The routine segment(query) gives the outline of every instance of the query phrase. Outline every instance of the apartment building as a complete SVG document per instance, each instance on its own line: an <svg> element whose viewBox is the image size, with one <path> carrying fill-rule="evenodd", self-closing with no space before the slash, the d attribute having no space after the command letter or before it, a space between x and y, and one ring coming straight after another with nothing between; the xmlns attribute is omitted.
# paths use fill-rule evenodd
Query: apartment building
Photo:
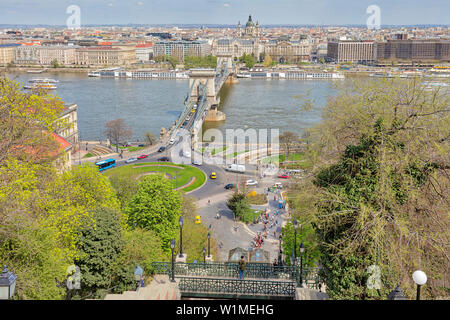
<svg viewBox="0 0 450 320"><path fill-rule="evenodd" d="M311 52L312 46L308 41L275 41L270 41L264 45L264 54L270 56L273 61L280 62L297 63L303 61L309 61L311 56Z"/></svg>
<svg viewBox="0 0 450 320"><path fill-rule="evenodd" d="M14 59L16 48L20 46L20 44L0 44L0 65L4 65L4 66L10 63L14 62Z"/></svg>
<svg viewBox="0 0 450 320"><path fill-rule="evenodd" d="M211 54L211 47L207 41L200 40L192 41L178 40L180 41L160 41L154 44L154 56L156 57L165 55L175 57L180 61L184 61L184 57L189 56L194 56L203 57L207 56Z"/></svg>
<svg viewBox="0 0 450 320"><path fill-rule="evenodd" d="M385 60L388 61L450 61L450 39L445 40L443 39L411 39L409 40L404 38L400 40L394 39L376 43L376 60L381 61Z"/></svg>
<svg viewBox="0 0 450 320"><path fill-rule="evenodd" d="M357 41L347 40L342 41L332 41L328 43L327 50L327 58L331 60L339 63L344 62L353 62L360 63L371 62L375 60L375 42L371 40Z"/></svg>
<svg viewBox="0 0 450 320"><path fill-rule="evenodd" d="M50 65L56 60L59 65L69 66L70 65L74 65L76 61L76 47L70 46L39 46L38 49L39 64L44 65Z"/></svg>
<svg viewBox="0 0 450 320"><path fill-rule="evenodd" d="M154 54L153 47L153 43L148 43L144 44L140 44L136 45L136 57L138 61L145 62L151 60L153 57L153 52Z"/></svg>

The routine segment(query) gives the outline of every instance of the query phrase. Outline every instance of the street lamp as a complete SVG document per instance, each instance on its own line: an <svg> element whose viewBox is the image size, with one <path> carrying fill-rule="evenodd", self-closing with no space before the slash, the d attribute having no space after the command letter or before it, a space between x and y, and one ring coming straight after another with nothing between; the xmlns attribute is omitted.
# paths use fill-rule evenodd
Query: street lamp
<svg viewBox="0 0 450 320"><path fill-rule="evenodd" d="M279 252L278 259L278 263L281 267L282 257L282 253L281 244L282 238L282 234L280 234L279 237Z"/></svg>
<svg viewBox="0 0 450 320"><path fill-rule="evenodd" d="M183 257L182 242L182 231L183 221L183 217L181 217L179 218L180 234L180 252L179 257L181 258Z"/></svg>
<svg viewBox="0 0 450 320"><path fill-rule="evenodd" d="M303 287L303 256L305 249L303 242L302 242L299 247L300 253L300 287Z"/></svg>
<svg viewBox="0 0 450 320"><path fill-rule="evenodd" d="M16 282L17 276L13 273L9 271L8 270L6 265L5 265L0 275L0 300L8 300L13 298L15 291Z"/></svg>
<svg viewBox="0 0 450 320"><path fill-rule="evenodd" d="M211 235L209 231L208 233L208 257L210 257L210 239Z"/></svg>
<svg viewBox="0 0 450 320"><path fill-rule="evenodd" d="M296 247L296 242L297 232L297 228L298 224L297 219L294 218L293 222L294 226L294 256L295 260L297 258Z"/></svg>
<svg viewBox="0 0 450 320"><path fill-rule="evenodd" d="M418 270L413 273L413 279L414 281L417 285L417 293L416 300L420 300L420 287L425 284L426 284L427 280L427 276L426 275L423 271L419 270Z"/></svg>
<svg viewBox="0 0 450 320"><path fill-rule="evenodd" d="M175 270L174 269L174 253L175 243L176 245L175 239L172 239L170 243L171 250L172 254L172 276L171 281L174 282L175 282L174 275Z"/></svg>
<svg viewBox="0 0 450 320"><path fill-rule="evenodd" d="M203 247L203 253L204 259L204 263L206 263L206 249L207 248Z"/></svg>

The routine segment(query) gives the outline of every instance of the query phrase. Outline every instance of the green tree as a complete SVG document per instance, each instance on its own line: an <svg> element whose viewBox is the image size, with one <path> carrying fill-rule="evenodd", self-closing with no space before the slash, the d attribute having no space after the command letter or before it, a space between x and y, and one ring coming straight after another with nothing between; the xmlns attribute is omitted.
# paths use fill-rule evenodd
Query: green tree
<svg viewBox="0 0 450 320"><path fill-rule="evenodd" d="M52 62L53 69L54 68L59 68L60 66L57 59L54 59Z"/></svg>
<svg viewBox="0 0 450 320"><path fill-rule="evenodd" d="M164 251L168 253L170 250L170 239L176 238L177 232L179 228L178 223L181 207L181 197L179 192L173 190L173 186L171 182L166 179L163 175L158 174L156 175L146 176L140 181L138 191L134 198L129 203L126 210L128 225L133 228L137 227L149 230L153 230L160 238Z"/></svg>
<svg viewBox="0 0 450 320"><path fill-rule="evenodd" d="M124 244L122 239L120 215L115 211L108 208L98 208L93 211L93 218L95 221L95 226L87 222L83 224L79 231L79 238L77 244L80 254L74 263L80 268L81 274L81 296L83 297L92 295L97 298L103 298L101 292L112 287L114 275L114 266L123 248Z"/></svg>
<svg viewBox="0 0 450 320"><path fill-rule="evenodd" d="M242 57L239 58L239 61L245 64L247 68L252 69L255 63L256 63L255 60L254 56L252 54L248 54L248 55L244 53Z"/></svg>
<svg viewBox="0 0 450 320"><path fill-rule="evenodd" d="M412 272L420 268L426 272L430 280L423 292L424 297L434 298L448 295L444 279L448 264L448 257L444 252L449 239L448 230L450 223L448 215L449 209L445 190L450 186L447 172L449 147L447 142L450 131L450 120L448 115L449 95L441 89L429 90L419 81L380 80L368 82L349 82L341 87L338 96L332 99L324 109L322 123L309 132L308 153L313 154L317 171L314 181L317 188L315 230L320 246L323 275L327 285L327 293L334 299L385 299L387 293L399 283L407 296L414 297L414 287L410 279ZM381 273L381 289L372 289L367 285L370 275L369 268L373 265L379 266Z"/></svg>
<svg viewBox="0 0 450 320"><path fill-rule="evenodd" d="M265 67L271 67L273 65L273 61L271 57L269 56L271 55L266 54L264 58L264 62L263 63Z"/></svg>
<svg viewBox="0 0 450 320"><path fill-rule="evenodd" d="M138 184L135 179L131 179L125 175L116 175L109 176L109 180L115 191L118 199L120 203L122 209L125 209L129 201L134 197L138 190Z"/></svg>

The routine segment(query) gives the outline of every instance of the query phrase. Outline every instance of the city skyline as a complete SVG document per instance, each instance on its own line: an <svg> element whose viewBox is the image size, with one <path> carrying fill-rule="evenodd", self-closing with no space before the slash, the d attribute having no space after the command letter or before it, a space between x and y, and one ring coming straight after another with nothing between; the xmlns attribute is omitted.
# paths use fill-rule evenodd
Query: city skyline
<svg viewBox="0 0 450 320"><path fill-rule="evenodd" d="M383 0L376 1L371 0L349 1L317 0L304 0L300 1L282 0L275 5L270 0L247 0L243 1L229 0L192 0L188 1L174 0L138 0L134 1L116 0L75 1L71 0L45 0L38 3L31 0L2 0L0 15L1 24L46 25L60 26L65 24L68 17L66 10L70 5L78 5L81 9L81 25L115 25L138 24L148 25L169 24L194 24L235 25L239 21L244 24L249 14L262 25L365 25L369 16L366 12L367 7L371 5L379 5L381 12L381 25L415 25L438 24L447 25L449 20L446 12L450 12L450 2L443 0L431 0L427 2L415 0L410 1L404 0L391 1Z"/></svg>

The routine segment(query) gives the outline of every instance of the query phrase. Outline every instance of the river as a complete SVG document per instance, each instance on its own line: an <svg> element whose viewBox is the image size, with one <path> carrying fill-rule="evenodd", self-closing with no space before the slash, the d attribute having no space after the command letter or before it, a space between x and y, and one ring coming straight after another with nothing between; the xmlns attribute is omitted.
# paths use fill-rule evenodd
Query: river
<svg viewBox="0 0 450 320"><path fill-rule="evenodd" d="M76 103L78 107L78 121L79 139L84 140L104 140L105 122L122 117L133 130L133 140L142 140L145 132L149 131L158 136L161 127L169 128L183 109L183 103L189 89L189 80L118 79L114 78L89 78L86 74L70 73L54 73L49 72L41 74L30 74L24 73L8 74L9 78L27 84L31 78L50 78L58 80L56 94L66 103ZM221 103L219 109L226 114L226 122L205 124L205 128L234 129L238 128L275 129L300 133L306 128L320 121L320 110L327 103L327 98L335 93L332 80L271 80L239 79L239 83L234 85L225 85L221 92ZM307 94L313 100L315 107L307 112L301 112L298 97Z"/></svg>

